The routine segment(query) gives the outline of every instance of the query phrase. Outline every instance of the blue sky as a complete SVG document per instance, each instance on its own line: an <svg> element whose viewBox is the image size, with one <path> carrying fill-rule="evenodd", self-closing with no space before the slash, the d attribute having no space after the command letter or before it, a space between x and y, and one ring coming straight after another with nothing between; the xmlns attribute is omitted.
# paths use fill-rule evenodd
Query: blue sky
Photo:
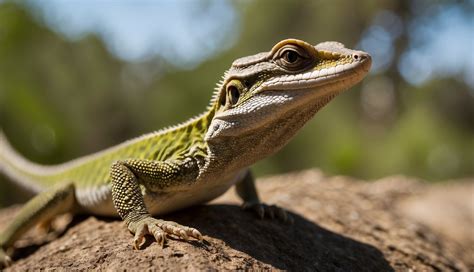
<svg viewBox="0 0 474 272"><path fill-rule="evenodd" d="M207 6L198 1L134 1L130 0L114 1L95 1L89 0L77 1L56 0L42 1L30 0L29 4L35 7L40 11L38 15L48 26L72 39L77 39L88 33L96 33L105 41L110 51L123 60L136 61L147 59L157 54L180 66L194 65L220 50L224 50L233 44L233 40L225 33L231 33L238 24L236 12L229 1L209 1Z"/></svg>
<svg viewBox="0 0 474 272"><path fill-rule="evenodd" d="M36 7L39 11L38 15L48 26L72 39L78 39L88 33L96 33L104 40L110 51L123 60L132 61L146 60L158 54L180 68L191 68L216 53L228 49L235 41L235 36L228 33L238 33L239 15L230 2L225 0L208 0L204 6L200 1L184 0L180 1L166 0L162 1L128 0L117 1L107 0L98 1L90 0L51 0L47 1L29 0L29 5ZM399 70L406 80L415 85L419 85L434 77L457 74L474 89L474 15L456 5L438 5L420 8L421 15L434 14L430 16L422 16L411 25L403 26L397 16L389 11L382 10L374 17L372 25L363 33L359 46L373 55L374 62L373 73L382 72L393 59L393 43L402 28L408 28L413 41L409 49L398 61Z"/></svg>

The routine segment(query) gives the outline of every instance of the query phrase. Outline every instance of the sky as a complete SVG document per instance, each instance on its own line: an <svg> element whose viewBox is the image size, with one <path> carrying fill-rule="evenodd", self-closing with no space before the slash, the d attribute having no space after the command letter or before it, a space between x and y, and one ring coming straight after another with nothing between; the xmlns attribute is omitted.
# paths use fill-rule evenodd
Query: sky
<svg viewBox="0 0 474 272"><path fill-rule="evenodd" d="M67 0L51 0L47 1L29 0L29 5L40 11L38 15L49 27L73 40L78 39L89 33L97 34L103 39L110 51L122 60L131 61L147 60L157 54L178 66L193 66L219 51L224 50L232 45L233 41L226 33L230 33L238 25L237 21L238 17L236 12L229 1L208 1L208 5L203 5L198 1L175 1L171 0L159 1L130 0L112 1L103 1L85 0L81 1Z"/></svg>
<svg viewBox="0 0 474 272"><path fill-rule="evenodd" d="M236 36L228 33L238 33L239 13L228 0L208 0L204 6L200 1L185 0L181 1L166 0L162 1L138 0L104 1L88 0L51 0L47 1L29 0L28 4L40 13L36 14L52 29L63 34L73 40L78 39L89 33L95 33L102 38L111 52L121 59L127 61L137 61L146 60L157 55L182 68L192 68L213 55L230 47L235 43ZM439 4L426 7L413 7L414 12L418 12L419 18L407 26L402 25L397 15L385 10L380 10L374 18L372 23L361 36L360 47L373 55L373 73L383 72L393 59L393 42L404 28L408 29L412 42L409 50L399 59L397 64L401 74L410 84L419 85L434 77L458 75L474 89L474 17L471 10L466 11L458 5L444 5Z"/></svg>

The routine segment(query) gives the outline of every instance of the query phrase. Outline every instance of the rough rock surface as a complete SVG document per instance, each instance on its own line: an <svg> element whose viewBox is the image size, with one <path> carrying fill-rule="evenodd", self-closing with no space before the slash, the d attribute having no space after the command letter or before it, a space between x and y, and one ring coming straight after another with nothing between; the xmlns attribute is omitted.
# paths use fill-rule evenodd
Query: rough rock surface
<svg viewBox="0 0 474 272"><path fill-rule="evenodd" d="M468 271L474 268L472 241L472 192L472 180L458 185L464 188L458 191L467 197L456 208L464 210L463 216L451 218L452 213L443 213L440 203L447 194L449 190L402 177L393 177L373 182L361 182L345 177L325 177L319 170L310 170L299 173L261 179L258 183L262 199L269 203L274 203L290 210L295 222L291 225L269 220L258 220L252 213L242 212L232 191L208 205L192 208L164 217L198 229L205 235L205 242L190 241L185 242L170 238L164 250L150 240L141 251L132 250L132 237L121 222L113 219L89 217L76 217L58 237L51 239L54 234L40 235L38 230L32 231L16 244L17 248L14 254L15 264L5 271L45 270L138 270L279 270L312 271ZM411 208L424 203L422 198L433 198L432 190L445 192L432 200L436 205L437 213L445 220L430 220L430 209L418 214ZM9 208L0 211L0 228L13 217L18 208ZM452 220L458 220L454 223L445 223Z"/></svg>

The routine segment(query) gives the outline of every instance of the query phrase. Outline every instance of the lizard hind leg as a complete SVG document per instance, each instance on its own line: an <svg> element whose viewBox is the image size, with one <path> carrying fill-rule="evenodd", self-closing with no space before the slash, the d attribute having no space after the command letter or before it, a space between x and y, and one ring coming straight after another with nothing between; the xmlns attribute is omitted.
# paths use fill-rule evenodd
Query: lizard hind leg
<svg viewBox="0 0 474 272"><path fill-rule="evenodd" d="M73 183L68 183L56 186L36 196L24 205L16 216L8 226L4 230L0 232L0 268L11 264L11 260L5 252L5 250L13 246L14 242L22 235L40 222L48 222L56 216L69 211L73 210L76 202L75 199L75 189Z"/></svg>

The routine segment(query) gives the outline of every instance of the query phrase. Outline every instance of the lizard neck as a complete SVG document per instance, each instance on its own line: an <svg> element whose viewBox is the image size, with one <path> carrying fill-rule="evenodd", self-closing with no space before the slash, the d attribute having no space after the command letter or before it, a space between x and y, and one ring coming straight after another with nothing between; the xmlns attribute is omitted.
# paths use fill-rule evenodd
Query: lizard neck
<svg viewBox="0 0 474 272"><path fill-rule="evenodd" d="M157 136L160 137L167 138L167 141L171 146L169 154L161 159L181 158L185 157L194 156L202 157L207 156L208 151L207 148L207 144L204 138L210 126L215 113L214 108L209 108L207 111L196 117L191 119L182 125L170 130L162 136Z"/></svg>
<svg viewBox="0 0 474 272"><path fill-rule="evenodd" d="M290 110L279 118L258 129L236 137L227 137L221 138L217 141L208 142L210 160L214 162L213 164L222 169L237 170L248 167L256 162L277 152L290 141L293 137L316 113L337 95L332 94L310 103L303 107Z"/></svg>

